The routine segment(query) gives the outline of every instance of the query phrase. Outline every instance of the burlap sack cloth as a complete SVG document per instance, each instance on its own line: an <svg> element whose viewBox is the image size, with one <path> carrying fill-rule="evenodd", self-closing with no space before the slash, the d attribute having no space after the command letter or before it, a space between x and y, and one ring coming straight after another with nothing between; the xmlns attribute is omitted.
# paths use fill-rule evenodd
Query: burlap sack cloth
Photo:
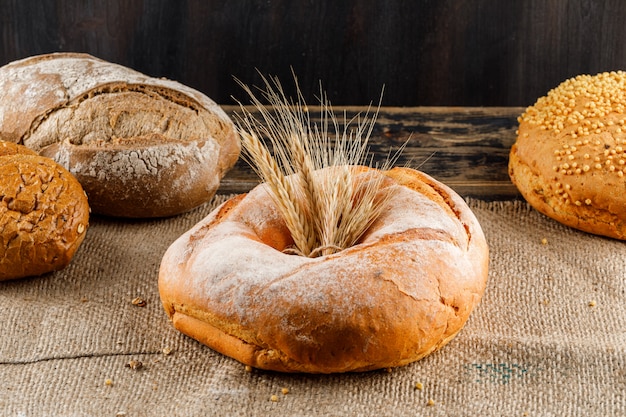
<svg viewBox="0 0 626 417"><path fill-rule="evenodd" d="M93 217L86 241L67 270L37 278L0 283L0 416L266 416L367 416L626 416L626 243L573 231L542 216L522 202L469 202L483 227L491 248L490 280L484 298L461 333L443 349L414 364L393 370L331 376L287 375L255 370L248 373L242 365L211 350L172 329L161 307L156 282L160 259L169 244L223 200L223 196L190 213L170 219L151 221L121 221ZM131 303L137 296L147 301L144 307ZM128 366L132 360L144 364L138 370Z"/></svg>

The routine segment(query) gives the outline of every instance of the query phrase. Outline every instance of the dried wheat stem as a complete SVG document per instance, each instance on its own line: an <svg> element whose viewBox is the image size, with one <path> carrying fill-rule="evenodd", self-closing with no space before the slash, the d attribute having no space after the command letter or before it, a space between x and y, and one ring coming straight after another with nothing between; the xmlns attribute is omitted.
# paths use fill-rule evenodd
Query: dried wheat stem
<svg viewBox="0 0 626 417"><path fill-rule="evenodd" d="M320 125L312 124L297 83L298 101L294 102L287 98L278 80L263 78L266 89L262 94L275 112L270 112L253 93L250 88L240 83L251 99L262 120L258 120L242 105L242 114L238 128L249 163L265 181L297 247L291 248L290 252L313 257L333 254L355 244L382 211L390 193L381 191L386 177L381 172L354 167L364 163L368 139L371 134L376 116L366 122L357 117L348 121L345 116L342 129L323 92L319 95L322 113ZM268 138L274 151L272 155L261 138ZM355 120L357 124L356 130L349 127Z"/></svg>
<svg viewBox="0 0 626 417"><path fill-rule="evenodd" d="M314 175L315 170L309 154L305 148L306 146L300 137L292 134L291 147L291 152L295 170L301 174L301 188L305 198L310 226L314 230L309 239L310 248L314 248L320 245L319 237L320 233L320 229L318 219L320 210L319 191Z"/></svg>
<svg viewBox="0 0 626 417"><path fill-rule="evenodd" d="M309 237L312 233L309 227L310 223L306 215L296 203L299 199L291 183L284 175L267 149L254 133L250 133L240 132L246 150L255 162L255 166L259 174L265 181L269 187L280 212L284 219L287 226L291 233L297 248L304 256L308 256L314 248L310 244Z"/></svg>

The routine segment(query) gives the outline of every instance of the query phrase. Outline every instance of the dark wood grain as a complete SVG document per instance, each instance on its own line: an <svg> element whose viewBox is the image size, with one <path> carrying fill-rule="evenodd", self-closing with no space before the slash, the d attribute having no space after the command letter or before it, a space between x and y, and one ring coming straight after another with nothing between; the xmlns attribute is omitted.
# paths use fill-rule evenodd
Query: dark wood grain
<svg viewBox="0 0 626 417"><path fill-rule="evenodd" d="M42 0L38 1L0 0L0 65L32 55L57 51L81 51L122 64L154 76L171 78L198 89L222 104L234 104L230 96L241 97L241 91L233 79L234 75L248 84L258 84L260 80L256 70L288 80L292 69L298 76L306 101L313 102L321 80L334 105L365 105L376 99L385 85L384 106L527 106L564 80L578 74L626 68L626 24L626 2L621 0L525 1L463 0L391 0L374 2L367 0L115 0L101 1Z"/></svg>
<svg viewBox="0 0 626 417"><path fill-rule="evenodd" d="M406 143L396 165L417 168L450 186L462 196L493 200L517 198L518 193L508 176L507 167L509 150L515 139L518 118L524 108L460 108L440 107L386 108L380 110L370 141L373 162L382 162L395 153ZM242 158L222 181L220 193L245 193L259 182L258 178ZM334 109L340 116L344 111L348 120L356 114L366 114L367 107L347 107ZM319 122L319 109L310 108L313 122ZM239 111L239 107L225 106L226 111L233 116Z"/></svg>

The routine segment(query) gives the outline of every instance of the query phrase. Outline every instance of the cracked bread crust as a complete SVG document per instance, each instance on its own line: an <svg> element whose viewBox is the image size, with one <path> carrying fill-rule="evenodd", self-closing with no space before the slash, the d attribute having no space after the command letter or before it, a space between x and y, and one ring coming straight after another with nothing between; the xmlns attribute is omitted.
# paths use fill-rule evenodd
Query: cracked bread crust
<svg viewBox="0 0 626 417"><path fill-rule="evenodd" d="M420 172L404 167L384 172L391 180L381 192L391 192L389 207L375 222L356 245L333 255L311 258L282 253L293 241L264 185L227 201L170 246L162 260L159 275L159 289L163 305L175 328L221 353L253 367L284 372L329 373L361 371L400 366L417 360L443 346L460 331L484 293L488 271L488 248L480 226L465 202L449 188Z"/></svg>
<svg viewBox="0 0 626 417"><path fill-rule="evenodd" d="M175 215L189 210L209 200L218 188L221 179L237 160L240 152L240 143L232 122L219 106L200 92L171 80L150 77L125 67L104 61L86 54L70 53L57 53L32 57L0 67L0 139L25 145L42 155L52 158L71 172L79 181L87 193L94 213L125 217L158 217Z"/></svg>
<svg viewBox="0 0 626 417"><path fill-rule="evenodd" d="M11 143L0 142L0 281L35 276L65 268L70 262L85 236L89 222L89 208L87 198L82 188L75 178L65 169L50 159L38 155L25 147Z"/></svg>

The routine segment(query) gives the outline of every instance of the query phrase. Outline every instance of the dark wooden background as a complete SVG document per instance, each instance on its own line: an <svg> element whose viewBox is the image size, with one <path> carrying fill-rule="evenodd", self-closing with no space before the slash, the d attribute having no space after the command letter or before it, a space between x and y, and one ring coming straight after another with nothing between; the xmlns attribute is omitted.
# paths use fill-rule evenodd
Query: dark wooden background
<svg viewBox="0 0 626 417"><path fill-rule="evenodd" d="M298 77L307 102L313 103L321 81L334 105L361 105L377 100L385 84L383 106L527 106L566 78L579 74L626 68L626 1L620 0L349 0L106 0L0 0L0 65L32 55L56 51L81 51L134 68L151 75L172 78L198 89L222 104L233 104L232 95L242 100L245 96L233 80L234 75L248 84L259 84L257 69L265 74L276 75L289 87L292 67Z"/></svg>

